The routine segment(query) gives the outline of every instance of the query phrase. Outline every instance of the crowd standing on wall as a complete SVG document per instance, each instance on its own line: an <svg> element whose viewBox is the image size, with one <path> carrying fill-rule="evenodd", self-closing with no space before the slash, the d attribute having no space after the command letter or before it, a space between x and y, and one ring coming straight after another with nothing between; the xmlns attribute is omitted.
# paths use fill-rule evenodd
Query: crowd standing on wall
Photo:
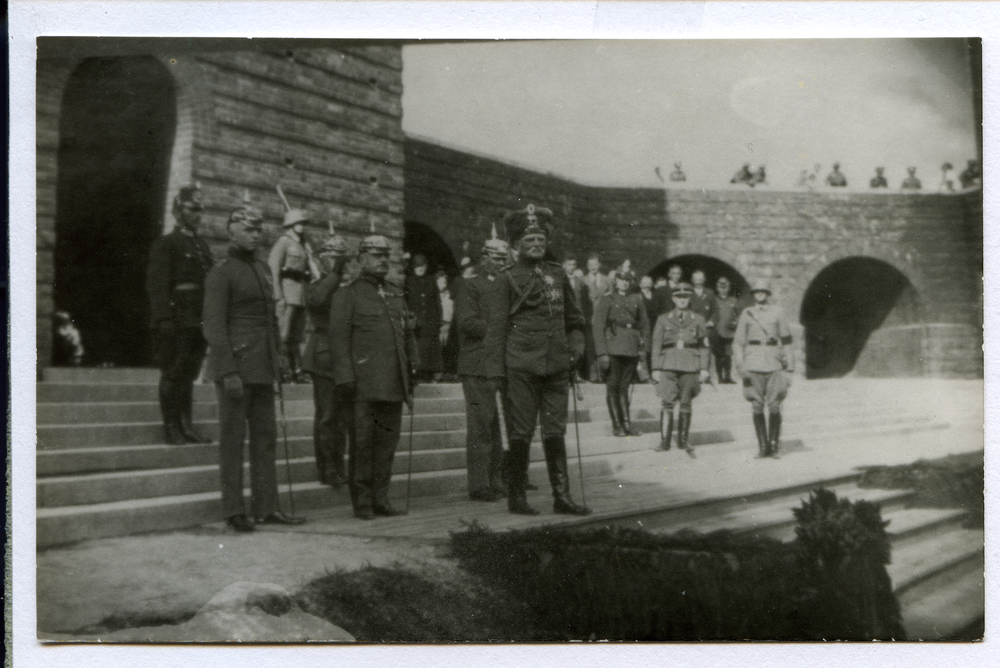
<svg viewBox="0 0 1000 668"><path fill-rule="evenodd" d="M467 420L468 496L483 503L505 498L512 514L538 514L527 501L530 442L538 426L556 514L586 515L592 511L571 497L565 436L570 394L580 382L603 383L614 436L638 436L631 420L631 390L635 382L653 382L662 402L659 450L677 447L695 457L689 438L694 400L709 378L712 358L719 383L733 383L732 370L742 379L762 458L778 455L782 407L793 367L789 327L766 285L753 285L754 306L741 311L730 277L719 276L713 292L702 269L693 270L687 283L681 266L673 263L660 281L634 275L628 261L604 275L598 255L589 255L585 273L570 254L561 265L548 261L553 212L533 205L505 216L506 242L493 233L482 245L478 261L463 260L462 275L450 283L442 268L433 274L426 257L416 253L402 288L388 281L391 244L373 229L354 254L328 220L330 235L314 252L304 233L310 214L289 207L283 222L284 233L272 247L267 265L255 257L263 239L262 214L247 202L230 213L227 225L230 243L226 261L214 267L207 245L197 235L201 209L199 189L184 187L174 200L175 230L155 242L147 277L161 371L160 397L167 443L209 443L191 424L191 388L208 346L209 375L216 385L220 426L220 473L223 513L231 529L250 532L259 523L298 524L305 520L280 510L277 490L275 388L289 382L310 382L313 388L315 461L320 482L335 488L347 484L355 517L364 520L407 513L388 500L392 468L402 429L403 403L413 410L414 385L457 375L463 386ZM251 500L248 512L243 496L243 445L249 432ZM303 352L301 344L307 315L311 326Z"/></svg>

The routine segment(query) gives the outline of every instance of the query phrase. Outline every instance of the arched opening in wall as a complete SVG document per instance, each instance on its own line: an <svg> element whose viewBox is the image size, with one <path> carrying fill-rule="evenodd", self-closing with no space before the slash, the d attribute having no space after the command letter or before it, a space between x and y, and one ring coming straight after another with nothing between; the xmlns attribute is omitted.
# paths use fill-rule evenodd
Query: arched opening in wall
<svg viewBox="0 0 1000 668"><path fill-rule="evenodd" d="M449 246L439 234L429 226L425 224L411 221L404 224L404 252L409 253L411 257L421 253L427 258L429 267L431 273L443 268L447 274L451 278L459 274L459 266Z"/></svg>
<svg viewBox="0 0 1000 668"><path fill-rule="evenodd" d="M729 279L734 296L738 297L741 303L751 304L749 293L749 283L740 272L726 262L706 255L689 254L672 257L658 264L648 273L655 281L660 278L666 278L670 267L676 264L682 268L684 281L690 282L692 273L697 270L703 271L706 276L706 286L714 290L717 280L724 276Z"/></svg>
<svg viewBox="0 0 1000 668"><path fill-rule="evenodd" d="M806 378L829 378L840 377L854 370L860 376L913 376L921 374L920 349L922 334L919 299L916 290L903 274L886 262L870 258L854 257L837 261L823 269L811 282L803 298L799 320L805 329Z"/></svg>
<svg viewBox="0 0 1000 668"><path fill-rule="evenodd" d="M80 331L85 352L84 365L142 366L150 363L149 308L145 290L145 273L151 243L161 232L171 151L176 127L176 103L174 83L167 69L156 58L141 57L93 58L83 61L70 76L63 95L56 192L55 307L69 312Z"/></svg>

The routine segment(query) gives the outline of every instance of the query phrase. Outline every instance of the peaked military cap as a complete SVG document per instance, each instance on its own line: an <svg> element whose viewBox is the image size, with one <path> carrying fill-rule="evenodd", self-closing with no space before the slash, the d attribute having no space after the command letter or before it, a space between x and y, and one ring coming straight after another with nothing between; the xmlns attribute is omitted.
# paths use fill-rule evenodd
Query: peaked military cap
<svg viewBox="0 0 1000 668"><path fill-rule="evenodd" d="M689 297L693 294L693 290L691 284L684 282L686 283L681 283L675 288L673 290L670 297Z"/></svg>
<svg viewBox="0 0 1000 668"><path fill-rule="evenodd" d="M297 223L309 221L310 217L306 211L299 209L289 209L284 215L284 219L282 225L285 228L291 227Z"/></svg>
<svg viewBox="0 0 1000 668"><path fill-rule="evenodd" d="M185 203L189 203L195 205L197 210L202 210L200 183L196 183L193 185L181 187L174 199L173 205L174 209L178 209Z"/></svg>
<svg viewBox="0 0 1000 668"><path fill-rule="evenodd" d="M388 239L384 236L376 233L374 221L370 222L370 230L371 234L363 239L359 246L359 253L366 252L370 254L390 254L391 248Z"/></svg>
<svg viewBox="0 0 1000 668"><path fill-rule="evenodd" d="M549 236L552 230L553 212L548 208L537 207L533 204L528 204L525 209L506 214L503 220L509 242L514 243L526 235L540 233Z"/></svg>

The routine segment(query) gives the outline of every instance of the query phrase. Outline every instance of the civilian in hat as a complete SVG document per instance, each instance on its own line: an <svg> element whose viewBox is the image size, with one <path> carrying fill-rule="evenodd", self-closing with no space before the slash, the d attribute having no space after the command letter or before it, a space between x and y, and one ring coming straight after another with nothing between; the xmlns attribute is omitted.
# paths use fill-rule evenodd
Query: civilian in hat
<svg viewBox="0 0 1000 668"><path fill-rule="evenodd" d="M305 287L305 300L312 330L303 354L302 369L311 375L314 400L314 424L313 431L315 458L320 482L336 488L347 482L344 460L347 442L353 430L353 398L335 385L329 338L329 325L332 300L343 280L344 268L351 253L344 238L334 232L331 222L330 236L318 249L320 277Z"/></svg>
<svg viewBox="0 0 1000 668"><path fill-rule="evenodd" d="M281 379L293 382L308 382L308 377L301 371L299 346L302 342L306 323L304 287L319 274L310 246L304 235L305 224L309 221L308 213L299 209L291 209L285 213L283 225L285 232L276 242L271 250L268 263L272 273L281 344L281 354L287 361L288 377Z"/></svg>
<svg viewBox="0 0 1000 668"><path fill-rule="evenodd" d="M385 279L389 272L390 245L387 238L374 233L374 228L371 235L364 238L359 247L360 278L335 293L330 312L329 331L334 381L342 395L353 397L355 437L351 443L348 474L354 515L361 520L373 520L377 515L390 516L405 514L405 510L395 508L389 501L389 489L395 452L399 443L403 402L413 407L413 378L418 362L412 317L407 310L403 293Z"/></svg>
<svg viewBox="0 0 1000 668"><path fill-rule="evenodd" d="M430 273L427 259L422 253L416 253L413 257L413 269L406 277L404 285L407 306L416 319L416 332L420 363L417 372L417 379L426 382L434 379L442 372L442 349L440 337L443 315L440 290L434 275Z"/></svg>
<svg viewBox="0 0 1000 668"><path fill-rule="evenodd" d="M768 303L772 292L769 286L760 282L755 284L750 291L755 303L745 309L738 319L733 342L733 362L743 381L743 397L751 402L754 426L759 448L759 457L778 457L781 425L781 406L791 383L791 374L794 369L794 356L791 350L792 338L788 323L781 309ZM765 409L769 415L765 420Z"/></svg>
<svg viewBox="0 0 1000 668"><path fill-rule="evenodd" d="M494 227L493 237L485 242L480 255L478 276L459 281L456 298L456 318L459 341L458 372L462 382L467 418L467 456L468 494L473 500L491 502L507 496L503 481L503 453L497 394L502 396L504 388L504 348L507 320L500 273L509 261L508 243L497 238Z"/></svg>
<svg viewBox="0 0 1000 668"><path fill-rule="evenodd" d="M605 295L597 302L592 322L596 351L600 365L606 379L606 401L612 423L612 428L614 436L637 436L640 432L631 425L629 391L633 382L638 361L649 346L650 324L641 295L633 291L635 276L629 269L619 269L615 274L613 291Z"/></svg>
<svg viewBox="0 0 1000 668"><path fill-rule="evenodd" d="M671 264L668 269L667 279L666 284L654 289L653 294L653 311L649 314L651 320L673 309L674 305L672 298L673 293L680 285L683 279L683 270L681 266L677 264Z"/></svg>
<svg viewBox="0 0 1000 668"><path fill-rule="evenodd" d="M212 254L206 242L198 236L202 207L199 189L197 185L182 188L174 199L172 210L176 223L174 230L155 241L150 252L146 286L150 302L151 319L155 334L155 357L161 373L159 384L159 400L166 442L172 445L212 442L193 428L192 416L193 384L199 374L207 345L202 332L202 308L206 275L213 266Z"/></svg>
<svg viewBox="0 0 1000 668"><path fill-rule="evenodd" d="M215 381L219 407L220 435L219 458L223 511L230 527L237 531L254 531L255 523L298 524L304 520L286 516L279 510L275 453L277 433L275 413L275 383L280 379L281 363L277 350L278 335L270 273L267 266L254 256L262 241L262 214L254 207L245 204L230 214L227 228L231 242L226 261L213 268L207 275L203 313L203 332L209 346L211 374ZM246 513L243 492L243 446L248 427L252 521Z"/></svg>
<svg viewBox="0 0 1000 668"><path fill-rule="evenodd" d="M661 442L658 450L670 451L674 420L674 405L678 404L677 429L677 446L694 458L694 452L689 443L689 432L692 416L692 401L700 392L700 385L709 379L709 355L706 322L702 316L691 311L690 306L692 287L686 283L681 283L673 292L674 309L658 317L652 336L653 379L657 386L656 391L662 402L661 421Z"/></svg>
<svg viewBox="0 0 1000 668"><path fill-rule="evenodd" d="M572 289L562 267L545 259L553 212L529 204L527 209L506 215L505 223L509 241L517 246L518 262L502 273L501 285L503 310L508 317L505 339L505 363L507 374L507 406L509 413L510 452L507 460L508 510L518 514L538 514L527 502L525 491L528 470L530 445L536 424L540 421L543 447L554 500L554 512L575 515L589 515L589 509L574 502L570 494L565 438L570 371L584 351L584 330L587 324L575 301Z"/></svg>

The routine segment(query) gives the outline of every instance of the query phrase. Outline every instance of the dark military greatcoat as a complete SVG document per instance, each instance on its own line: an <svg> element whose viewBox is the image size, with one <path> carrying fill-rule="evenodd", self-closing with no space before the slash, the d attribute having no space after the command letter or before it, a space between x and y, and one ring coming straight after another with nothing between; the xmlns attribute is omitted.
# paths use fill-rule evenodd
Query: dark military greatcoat
<svg viewBox="0 0 1000 668"><path fill-rule="evenodd" d="M593 318L593 330L597 356L609 355L613 356L638 357L649 347L650 323L641 295L634 293L623 295L615 291L604 296L597 302Z"/></svg>
<svg viewBox="0 0 1000 668"><path fill-rule="evenodd" d="M213 265L213 258L207 243L198 237L184 232L178 227L154 242L150 254L147 277L147 289L150 301L151 323L155 328L162 322L172 320L176 327L201 327L203 292L206 275Z"/></svg>

